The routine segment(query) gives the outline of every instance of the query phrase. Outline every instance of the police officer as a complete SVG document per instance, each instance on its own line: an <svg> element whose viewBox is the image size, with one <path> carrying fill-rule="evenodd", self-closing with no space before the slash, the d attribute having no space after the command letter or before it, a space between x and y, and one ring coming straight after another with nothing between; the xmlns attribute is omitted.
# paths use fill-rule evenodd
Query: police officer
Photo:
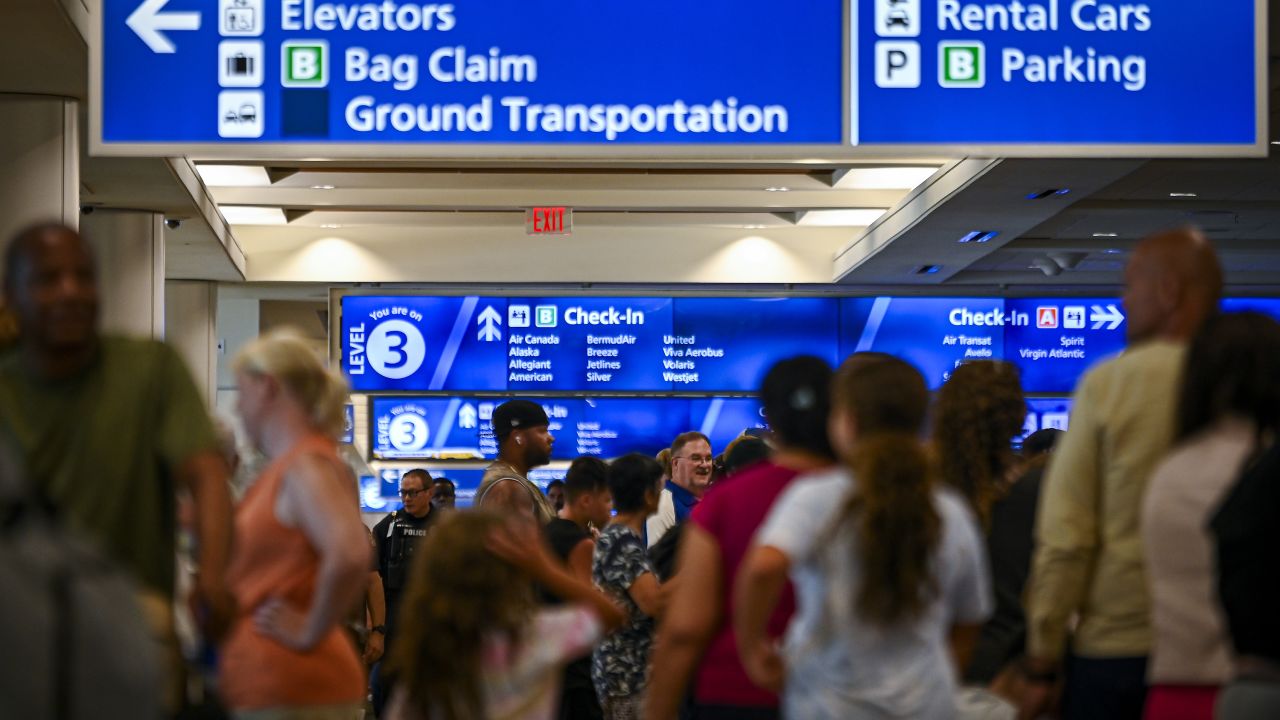
<svg viewBox="0 0 1280 720"><path fill-rule="evenodd" d="M425 469L414 469L402 474L400 481L400 493L403 503L403 509L390 514L375 525L373 532L376 550L377 569L383 583L386 608L386 627L373 629L373 633L381 630L385 634L386 657L390 656L400 599L408 586L415 551L422 543L430 526L440 513L433 508L432 499L433 479ZM391 685L380 662L373 670L372 680L375 710L379 716L390 693Z"/></svg>

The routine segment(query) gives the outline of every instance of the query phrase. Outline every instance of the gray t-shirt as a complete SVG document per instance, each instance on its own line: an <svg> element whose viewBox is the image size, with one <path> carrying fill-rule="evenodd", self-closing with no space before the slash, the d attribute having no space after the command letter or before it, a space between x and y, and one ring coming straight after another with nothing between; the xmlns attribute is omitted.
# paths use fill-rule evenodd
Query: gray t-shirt
<svg viewBox="0 0 1280 720"><path fill-rule="evenodd" d="M840 720L895 718L923 718L946 720L955 716L955 673L948 647L948 633L953 624L980 624L990 613L994 604L982 537L975 519L963 500L949 490L936 490L932 499L943 523L933 571L939 593L919 618L888 629L861 621L853 608L861 580L854 527L850 522L834 536L830 532L847 496L856 486L849 472L837 468L798 480L781 496L757 536L756 543L775 548L788 556L797 597L797 611L786 638L787 676L784 707L785 717Z"/></svg>

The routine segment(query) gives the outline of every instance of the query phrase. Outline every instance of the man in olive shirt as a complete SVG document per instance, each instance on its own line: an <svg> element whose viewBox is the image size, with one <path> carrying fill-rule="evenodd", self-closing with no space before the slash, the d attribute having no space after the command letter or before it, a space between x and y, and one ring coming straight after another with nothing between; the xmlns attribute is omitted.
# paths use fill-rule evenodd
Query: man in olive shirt
<svg viewBox="0 0 1280 720"><path fill-rule="evenodd" d="M1058 446L1046 476L1037 522L1037 547L1027 593L1028 642L1026 670L1033 687L1024 700L1024 717L1038 717L1047 705L1067 644L1068 627L1074 618L1078 620L1070 646L1063 703L1064 719L1140 719L1145 699L1145 666L1150 647L1149 608L1139 528L1142 499L1151 474L1172 443L1178 390L1187 343L1220 304L1222 273L1215 253L1203 235L1193 230L1181 230L1148 237L1136 249L1125 271L1124 304L1127 312L1129 351L1090 370L1077 387L1070 428Z"/></svg>
<svg viewBox="0 0 1280 720"><path fill-rule="evenodd" d="M486 469L473 504L496 512L530 516L544 526L557 516L555 511L540 489L526 478L529 470L550 463L554 438L549 431L550 420L542 406L526 400L510 400L495 409L492 416L492 425L499 444L499 458Z"/></svg>
<svg viewBox="0 0 1280 720"><path fill-rule="evenodd" d="M206 634L218 635L230 619L232 603L224 581L231 536L231 500L225 463L218 452L218 437L188 371L175 352L161 342L99 336L98 297L94 262L87 244L69 227L49 223L22 230L5 250L4 298L18 319L20 335L16 347L0 357L0 427L15 439L25 478L70 526L94 541L141 584L143 608L160 636L171 636L175 571L176 491L189 489L195 504L200 560L196 592L203 609Z"/></svg>

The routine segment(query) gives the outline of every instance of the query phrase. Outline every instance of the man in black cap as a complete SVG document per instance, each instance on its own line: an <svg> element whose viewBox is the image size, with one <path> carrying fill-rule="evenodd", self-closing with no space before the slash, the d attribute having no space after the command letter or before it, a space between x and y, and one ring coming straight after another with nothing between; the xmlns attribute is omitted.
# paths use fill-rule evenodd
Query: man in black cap
<svg viewBox="0 0 1280 720"><path fill-rule="evenodd" d="M555 513L545 496L526 476L530 469L549 463L554 439L550 433L548 416L539 404L523 400L511 400L493 410L492 422L499 445L498 459L486 469L481 485L476 494L474 505L504 513L523 514L534 518L543 526L555 518Z"/></svg>

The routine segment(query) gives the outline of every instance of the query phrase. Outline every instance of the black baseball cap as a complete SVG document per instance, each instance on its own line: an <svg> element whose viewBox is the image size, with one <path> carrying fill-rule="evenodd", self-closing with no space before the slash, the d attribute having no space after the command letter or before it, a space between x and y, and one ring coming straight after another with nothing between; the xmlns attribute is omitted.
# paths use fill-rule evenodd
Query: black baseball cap
<svg viewBox="0 0 1280 720"><path fill-rule="evenodd" d="M492 417L492 422L496 436L500 440L504 439L515 430L549 425L549 418L541 405L533 402L522 400L511 400L501 405L494 410Z"/></svg>

